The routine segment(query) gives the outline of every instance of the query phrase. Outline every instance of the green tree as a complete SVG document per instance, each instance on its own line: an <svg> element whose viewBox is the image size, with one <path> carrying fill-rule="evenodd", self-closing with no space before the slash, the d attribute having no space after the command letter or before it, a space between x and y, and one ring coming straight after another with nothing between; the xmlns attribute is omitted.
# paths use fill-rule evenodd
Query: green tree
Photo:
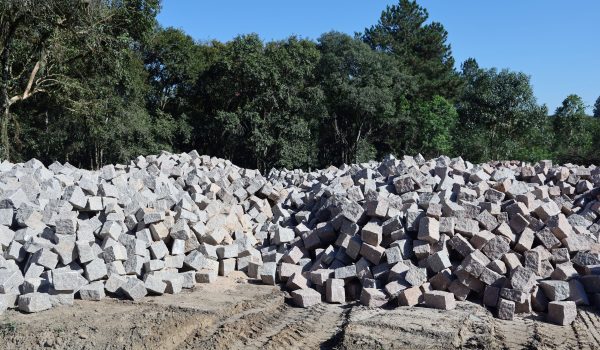
<svg viewBox="0 0 600 350"><path fill-rule="evenodd" d="M163 127L170 131L161 136L161 142L170 144L173 148L187 150L191 149L192 130L191 119L197 112L193 104L193 99L197 92L198 76L209 68L216 56L218 43L214 42L206 45L199 44L181 30L172 28L157 28L149 39L143 50L144 65L148 74L148 82L150 89L147 98L148 110Z"/></svg>
<svg viewBox="0 0 600 350"><path fill-rule="evenodd" d="M95 167L106 149L99 148L96 155L88 154L90 137L103 124L106 138L118 128L117 124L133 119L125 113L120 119L106 106L117 106L112 98L119 98L124 112L129 108L133 112L139 105L132 105L132 95L128 94L127 86L133 86L140 76L145 74L133 49L142 43L154 26L154 17L158 10L158 0L129 0L116 2L59 0L39 1L9 1L0 3L0 19L2 54L1 66L4 73L1 82L3 102L2 127L2 152L6 158L17 158L21 155L10 151L18 151L25 157L35 156L51 160L60 159L73 159ZM66 141L61 144L60 135L66 133L68 123L79 118L87 128L79 127L78 132L87 133L79 138L78 134L68 134ZM35 140L31 136L52 130L56 126L58 133ZM119 158L119 152L111 151L110 161ZM107 142L107 147L115 146L118 142Z"/></svg>
<svg viewBox="0 0 600 350"><path fill-rule="evenodd" d="M338 32L323 34L319 39L319 49L322 55L318 70L319 80L325 94L328 113L321 126L321 155L322 163L335 163L333 164L360 162L368 159L356 157L359 155L373 156L372 137L395 117L395 106L393 89L396 76L393 62L388 55L371 50L363 41Z"/></svg>
<svg viewBox="0 0 600 350"><path fill-rule="evenodd" d="M313 42L292 37L284 41L272 42L265 46L257 35L248 35L235 38L223 47L216 61L200 78L201 94L199 103L205 111L204 115L198 118L197 125L202 125L201 141L204 148L230 159L240 165L265 170L273 166L298 167L314 166L316 162L316 150L318 118L325 113L322 104L323 95L314 78L314 71L319 59L319 52Z"/></svg>
<svg viewBox="0 0 600 350"><path fill-rule="evenodd" d="M585 110L585 105L581 97L577 95L572 94L566 97L560 106L556 109L553 123L555 134L557 135L556 142L556 148L557 156L561 161L584 162L588 151L592 145L592 136L591 131L593 120L586 115Z"/></svg>
<svg viewBox="0 0 600 350"><path fill-rule="evenodd" d="M441 96L436 96L430 101L418 105L418 109L419 123L421 126L420 138L418 144L418 152L426 156L431 157L442 155L452 155L454 151L453 147L455 140L454 136L458 115L454 106Z"/></svg>
<svg viewBox="0 0 600 350"><path fill-rule="evenodd" d="M596 118L600 118L600 97L598 97L595 102L594 106L593 115Z"/></svg>
<svg viewBox="0 0 600 350"><path fill-rule="evenodd" d="M471 59L463 63L462 72L464 86L461 97L457 105L460 127L458 134L457 146L461 154L467 158L476 161L482 161L492 159L513 159L519 155L524 156L526 160L532 160L533 154L528 154L523 150L530 146L531 136L546 123L547 110L545 106L538 106L528 76L522 73L503 70L499 72L495 69L480 69L475 60Z"/></svg>
<svg viewBox="0 0 600 350"><path fill-rule="evenodd" d="M363 40L375 50L393 55L400 70L409 77L412 84L408 85L405 93L409 100L419 99L424 100L431 100L436 94L450 100L456 97L460 84L460 80L454 68L454 61L450 46L447 42L448 34L441 23L435 22L427 23L429 15L426 9L418 5L416 1L406 0L400 0L397 5L388 6L382 13L378 23L364 30Z"/></svg>

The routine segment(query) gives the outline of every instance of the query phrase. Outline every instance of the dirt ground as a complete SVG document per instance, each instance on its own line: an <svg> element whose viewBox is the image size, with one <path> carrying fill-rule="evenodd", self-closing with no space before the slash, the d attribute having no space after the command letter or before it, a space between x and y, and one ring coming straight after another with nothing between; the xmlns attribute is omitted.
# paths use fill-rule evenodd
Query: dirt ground
<svg viewBox="0 0 600 350"><path fill-rule="evenodd" d="M37 314L24 314L14 310L7 311L0 318L0 348L5 349L254 349L413 349L463 349L600 349L600 315L592 309L580 310L577 321L572 326L562 327L542 322L534 316L521 317L509 322L496 319L485 308L469 302L463 302L453 311L441 311L420 307L408 308L374 309L356 305L340 305L322 304L306 309L292 307L285 293L277 287L255 284L240 275L219 279L215 284L198 286L180 294L145 298L139 303L108 298L98 302L76 300L73 307L60 307Z"/></svg>

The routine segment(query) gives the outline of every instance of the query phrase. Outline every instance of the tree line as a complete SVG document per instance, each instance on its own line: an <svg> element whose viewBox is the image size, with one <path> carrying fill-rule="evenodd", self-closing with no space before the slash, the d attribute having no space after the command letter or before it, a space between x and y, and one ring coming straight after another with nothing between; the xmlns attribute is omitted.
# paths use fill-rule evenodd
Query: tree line
<svg viewBox="0 0 600 350"><path fill-rule="evenodd" d="M475 59L467 59L457 70L445 29L441 23L428 21L428 11L414 1L404 0L384 9L378 22L353 36L338 32L325 33L315 41L292 36L284 40L265 42L255 34L240 35L228 42L198 42L179 29L160 27L155 18L160 9L160 0L5 0L0 3L0 153L3 160L20 161L35 157L48 164L56 160L92 169L164 150L179 152L195 149L202 153L226 158L241 166L263 170L278 167L307 169L376 159L388 154L459 155L471 161L514 159L533 161L545 158L561 162L600 163L600 97L596 102L593 116L587 116L581 97L569 94L553 114L535 100L529 76L520 72L480 67Z"/></svg>

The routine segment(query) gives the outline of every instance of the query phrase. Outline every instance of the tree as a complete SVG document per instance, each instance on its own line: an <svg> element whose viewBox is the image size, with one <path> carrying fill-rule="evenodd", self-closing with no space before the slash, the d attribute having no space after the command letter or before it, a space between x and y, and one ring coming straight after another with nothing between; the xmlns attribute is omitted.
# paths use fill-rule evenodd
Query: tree
<svg viewBox="0 0 600 350"><path fill-rule="evenodd" d="M193 100L197 89L198 76L212 64L216 56L218 44L212 45L200 45L181 30L172 28L157 28L151 36L143 49L143 57L145 69L148 73L147 78L150 88L147 97L147 107L149 111L163 126L172 131L163 136L161 141L168 144L177 149L191 149L192 129L192 118L197 112L193 104Z"/></svg>
<svg viewBox="0 0 600 350"><path fill-rule="evenodd" d="M454 106L441 96L435 96L432 100L421 104L418 107L419 122L421 126L420 135L418 142L417 152L424 154L422 155L433 157L441 155L453 155L455 138L454 136L458 115Z"/></svg>
<svg viewBox="0 0 600 350"><path fill-rule="evenodd" d="M460 126L459 133L459 151L466 157L475 161L480 161L492 159L512 159L518 155L522 155L526 144L530 142L532 133L545 125L547 111L545 106L538 106L528 76L522 73L503 70L499 72L495 69L481 69L475 60L471 59L463 63L461 76L464 81L464 86L461 97L457 105Z"/></svg>
<svg viewBox="0 0 600 350"><path fill-rule="evenodd" d="M593 116L596 118L600 118L600 95L596 100L595 104L594 105Z"/></svg>
<svg viewBox="0 0 600 350"><path fill-rule="evenodd" d="M585 160L588 151L592 145L592 136L591 132L593 120L586 115L585 110L585 105L581 97L575 94L571 94L565 98L560 106L556 109L553 123L555 134L558 136L556 140L556 148L557 155L561 161L566 161L581 162Z"/></svg>
<svg viewBox="0 0 600 350"><path fill-rule="evenodd" d="M286 40L264 44L257 35L238 36L223 47L216 61L200 78L201 94L199 103L205 111L204 116L199 117L197 124L203 126L201 137L203 148L228 158L240 165L266 170L273 166L296 167L307 167L316 165L316 149L318 120L324 113L321 90L316 85L314 74L320 55L313 42L292 37Z"/></svg>
<svg viewBox="0 0 600 350"><path fill-rule="evenodd" d="M27 103L41 95L51 96L77 86L76 81L83 82L85 71L76 71L73 67L82 67L84 62L101 66L108 61L116 57L116 53L130 48L132 43L142 40L150 25L154 23L154 17L158 9L158 0L129 0L119 2L64 0L50 0L41 2L32 0L7 0L0 3L0 68L2 72L0 79L0 92L2 100L2 112L0 123L0 140L3 156L10 160L12 146L18 143L18 113L13 113L14 108L28 108ZM72 92L68 95L77 98L77 92Z"/></svg>
<svg viewBox="0 0 600 350"><path fill-rule="evenodd" d="M436 22L426 23L429 15L426 9L418 5L416 1L406 0L400 0L398 5L389 6L382 12L379 23L366 29L362 39L375 50L393 55L399 68L404 74L408 75L413 83L406 92L408 99L431 100L436 94L450 100L456 97L460 84L460 80L454 69L454 61L450 46L447 42L448 33L440 23Z"/></svg>
<svg viewBox="0 0 600 350"><path fill-rule="evenodd" d="M357 158L358 154L373 154L364 150L371 148L372 137L377 130L384 127L394 116L395 108L393 88L396 77L393 62L387 55L371 50L368 45L357 39L338 32L331 32L320 36L318 45L322 55L318 69L319 79L326 97L328 116L323 122L321 140L321 151L322 162L336 164L365 161L365 158Z"/></svg>

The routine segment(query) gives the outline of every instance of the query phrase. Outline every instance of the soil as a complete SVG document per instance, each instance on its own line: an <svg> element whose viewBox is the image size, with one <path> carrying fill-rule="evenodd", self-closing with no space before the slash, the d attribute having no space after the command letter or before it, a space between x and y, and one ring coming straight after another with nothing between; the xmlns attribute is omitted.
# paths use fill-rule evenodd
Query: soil
<svg viewBox="0 0 600 350"><path fill-rule="evenodd" d="M26 314L13 310L6 311L0 318L0 344L2 349L279 349L493 349L600 349L600 316L593 308L580 308L577 320L570 326L558 326L543 322L543 316L529 315L510 321L497 320L487 309L470 302L459 302L456 310L442 311L422 307L370 308L355 304L337 305L323 303L307 309L292 307L288 295L277 287L251 283L243 274L236 274L209 285L201 285L176 295L149 297L137 302L107 298L99 302L76 300L72 307L59 307L36 314Z"/></svg>

